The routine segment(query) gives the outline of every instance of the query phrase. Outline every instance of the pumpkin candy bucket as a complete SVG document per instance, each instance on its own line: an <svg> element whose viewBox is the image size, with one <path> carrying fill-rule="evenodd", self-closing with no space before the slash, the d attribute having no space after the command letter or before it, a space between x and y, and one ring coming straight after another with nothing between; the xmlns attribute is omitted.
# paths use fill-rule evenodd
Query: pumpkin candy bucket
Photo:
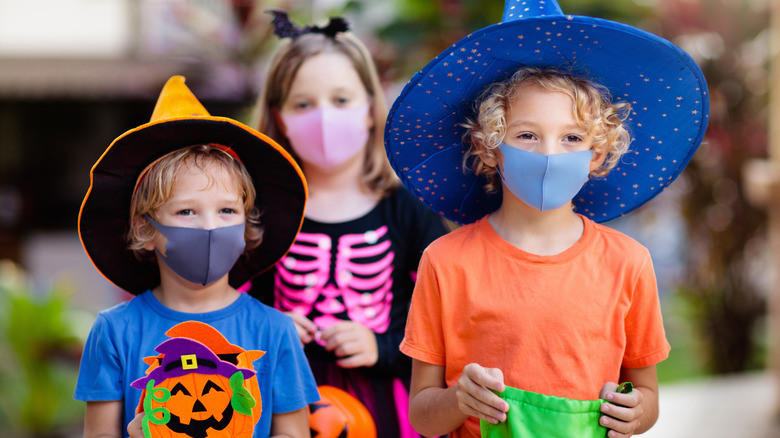
<svg viewBox="0 0 780 438"><path fill-rule="evenodd" d="M255 376L254 370L239 368L228 362L223 361L202 343L187 338L174 338L161 343L155 350L163 355L160 365L150 371L148 375L131 383L133 387L144 390L141 402L144 414L142 424L145 438L251 438L259 413L255 412L257 419L253 418L253 409L259 402L245 386L244 381Z"/></svg>
<svg viewBox="0 0 780 438"><path fill-rule="evenodd" d="M321 400L309 405L309 421L312 438L376 438L377 434L374 421L366 407L358 400L347 392L332 386L322 385L318 387Z"/></svg>

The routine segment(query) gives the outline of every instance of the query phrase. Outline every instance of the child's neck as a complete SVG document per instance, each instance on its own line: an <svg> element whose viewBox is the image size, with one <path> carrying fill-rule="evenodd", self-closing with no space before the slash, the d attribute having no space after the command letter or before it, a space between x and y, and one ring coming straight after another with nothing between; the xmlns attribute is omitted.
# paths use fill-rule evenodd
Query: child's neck
<svg viewBox="0 0 780 438"><path fill-rule="evenodd" d="M517 248L532 254L545 256L559 254L570 248L581 238L584 231L584 225L582 219L572 211L569 204L555 210L542 212L524 204L516 207L504 205L488 217L488 222L502 238Z"/></svg>
<svg viewBox="0 0 780 438"><path fill-rule="evenodd" d="M177 275L167 275L161 271L161 283L152 292L160 303L173 310L188 313L204 313L222 309L233 303L241 294L228 284L228 276L204 286L186 281Z"/></svg>
<svg viewBox="0 0 780 438"><path fill-rule="evenodd" d="M304 170L306 176L309 192L305 214L307 218L323 222L342 222L358 218L369 212L379 202L379 196L366 190L361 183L363 154L357 156L335 169L323 169L311 166L305 166Z"/></svg>

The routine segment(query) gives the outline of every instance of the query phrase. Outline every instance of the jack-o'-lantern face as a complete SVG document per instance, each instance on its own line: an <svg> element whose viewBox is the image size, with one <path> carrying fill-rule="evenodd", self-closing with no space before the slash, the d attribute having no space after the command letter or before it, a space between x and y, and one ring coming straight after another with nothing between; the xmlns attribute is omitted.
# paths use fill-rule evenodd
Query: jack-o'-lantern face
<svg viewBox="0 0 780 438"><path fill-rule="evenodd" d="M376 438L376 430L374 422L366 407L359 401L347 392L340 389L326 385L321 385L318 389L322 400L309 405L309 423L312 438Z"/></svg>
<svg viewBox="0 0 780 438"><path fill-rule="evenodd" d="M210 375L190 374L179 378L170 378L154 388L167 388L170 392L170 398L164 402L152 402L152 408L164 407L170 411L170 419L166 426L173 432L181 434L194 438L201 438L222 436L229 437L240 436L240 430L245 426L246 416L235 414L231 404L233 393L227 378L217 375ZM246 437L252 435L251 423Z"/></svg>
<svg viewBox="0 0 780 438"><path fill-rule="evenodd" d="M246 380L256 376L253 370L239 368L232 364L221 360L206 346L194 340L182 338L174 338L164 342L155 349L162 354L162 361L144 377L133 382L131 386L144 390L141 402L144 417L142 421L145 438L252 438L256 421L253 410L257 404L249 389L245 385ZM261 412L256 412L258 419Z"/></svg>
<svg viewBox="0 0 780 438"><path fill-rule="evenodd" d="M166 331L166 335L172 338L185 338L200 342L208 348L222 360L230 363L240 368L254 370L253 362L262 357L266 353L259 350L246 350L229 342L221 333L211 326L205 323L197 321L186 321L178 324ZM262 410L262 403L259 385L256 375L245 381L245 385L250 391L256 403L252 410L253 420L256 424L259 420ZM143 359L150 366L146 371L147 375L162 363L164 355L160 354ZM139 403L139 411L144 409Z"/></svg>

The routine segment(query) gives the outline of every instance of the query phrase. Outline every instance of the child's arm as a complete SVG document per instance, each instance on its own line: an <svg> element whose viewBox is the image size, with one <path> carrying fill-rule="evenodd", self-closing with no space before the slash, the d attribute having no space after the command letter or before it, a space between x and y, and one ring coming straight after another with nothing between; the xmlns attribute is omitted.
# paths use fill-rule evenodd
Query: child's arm
<svg viewBox="0 0 780 438"><path fill-rule="evenodd" d="M86 403L85 419L84 424L84 438L113 437L123 438L124 434L122 423L123 402L119 400L117 401L91 401Z"/></svg>
<svg viewBox="0 0 780 438"><path fill-rule="evenodd" d="M416 430L426 436L437 436L446 434L462 425L469 416L474 416L493 423L505 420L509 407L507 403L488 389L504 390L503 374L498 368L484 368L474 363L468 364L464 369L460 379L454 386L447 388L445 380L445 367L427 363L414 359L413 361L410 394L410 422Z"/></svg>
<svg viewBox="0 0 780 438"><path fill-rule="evenodd" d="M285 413L277 414L272 414L271 438L279 438L283 437L294 438L311 438L310 432L307 409L303 408L298 410Z"/></svg>
<svg viewBox="0 0 780 438"><path fill-rule="evenodd" d="M606 383L602 389L600 397L610 401L602 405L601 412L607 415L600 417L600 424L610 429L608 436L612 438L624 438L643 433L650 429L656 422L659 414L658 403L658 389L656 365L640 368L621 368L620 380L624 382L628 381L633 383L634 389L630 394L620 394L616 392L617 384L610 382Z"/></svg>

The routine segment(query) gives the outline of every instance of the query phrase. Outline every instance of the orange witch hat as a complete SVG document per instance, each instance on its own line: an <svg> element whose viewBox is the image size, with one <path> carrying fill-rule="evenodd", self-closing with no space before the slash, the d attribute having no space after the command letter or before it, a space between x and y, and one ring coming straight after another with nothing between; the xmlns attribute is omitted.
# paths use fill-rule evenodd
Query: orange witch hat
<svg viewBox="0 0 780 438"><path fill-rule="evenodd" d="M135 295L159 285L159 272L156 263L139 261L127 247L126 235L129 228L131 198L139 176L151 163L170 152L193 145L206 144L221 144L240 159L252 177L257 194L255 204L262 213L261 222L264 227L264 237L261 244L241 257L230 272L229 281L233 287L238 287L276 263L289 249L302 224L307 191L302 171L288 153L269 137L235 120L225 117L211 116L185 84L185 77L173 75L163 87L149 122L125 132L114 140L94 165L90 173L90 186L81 206L78 224L79 235L83 246L95 267L111 282Z"/></svg>

